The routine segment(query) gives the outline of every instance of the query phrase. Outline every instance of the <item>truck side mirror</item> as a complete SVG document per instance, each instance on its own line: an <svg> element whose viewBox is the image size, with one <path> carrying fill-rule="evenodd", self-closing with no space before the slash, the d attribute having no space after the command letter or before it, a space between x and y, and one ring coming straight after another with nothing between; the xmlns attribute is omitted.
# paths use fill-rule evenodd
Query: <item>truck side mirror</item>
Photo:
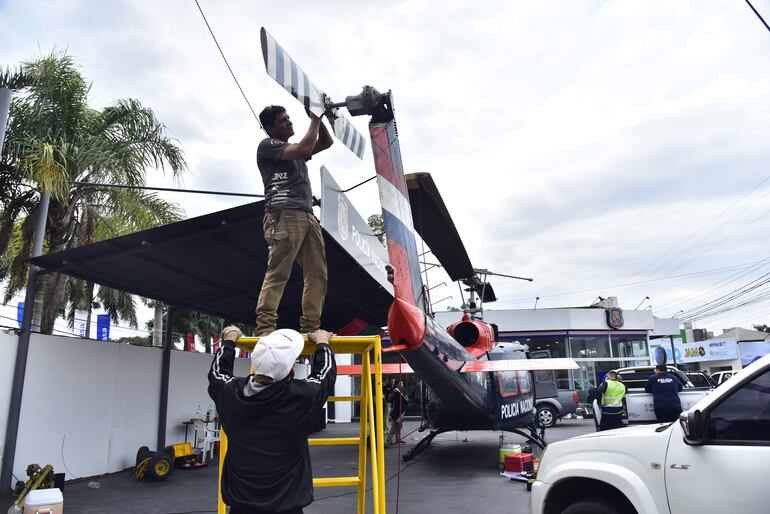
<svg viewBox="0 0 770 514"><path fill-rule="evenodd" d="M690 410L682 413L679 419L680 424L684 433L684 440L687 445L699 445L703 444L705 437L704 423L702 414L700 410Z"/></svg>

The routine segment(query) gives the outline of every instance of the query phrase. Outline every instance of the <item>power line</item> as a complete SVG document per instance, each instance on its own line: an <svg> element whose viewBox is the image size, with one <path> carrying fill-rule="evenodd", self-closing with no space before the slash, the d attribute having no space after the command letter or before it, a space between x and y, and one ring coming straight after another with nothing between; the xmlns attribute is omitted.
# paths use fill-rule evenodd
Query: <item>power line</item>
<svg viewBox="0 0 770 514"><path fill-rule="evenodd" d="M85 187L99 187L125 189L159 191L186 193L203 194L227 196L247 197L260 198L264 198L264 195L256 194L229 192L206 190L198 190L175 188L156 187L127 185L72 181L71 184L76 186Z"/></svg>
<svg viewBox="0 0 770 514"><path fill-rule="evenodd" d="M745 0L746 2L768 31L770 31L770 28L758 11L756 10L749 0Z"/></svg>
<svg viewBox="0 0 770 514"><path fill-rule="evenodd" d="M629 280L638 275L643 271L658 261L684 244L739 203L763 184L770 179L770 175L768 175L737 200L713 217L707 222L699 227L688 236L659 256L651 261L629 277ZM704 237L692 245L691 245L676 254L681 255L704 240ZM674 257L653 270L650 274L653 274L677 258ZM717 230L725 225L727 222L718 227ZM734 215L728 222L735 218Z"/></svg>
<svg viewBox="0 0 770 514"><path fill-rule="evenodd" d="M195 0L196 5L215 43L217 48L225 63L231 75L255 119L261 128L263 128L256 113L251 105L233 71L209 23L198 1L199 0Z"/></svg>
<svg viewBox="0 0 770 514"><path fill-rule="evenodd" d="M658 310L671 309L688 302L687 300L698 298L706 294L717 290L741 278L766 266L770 261L769 257L750 265L748 271L745 267L727 277L723 278L701 290L679 298L659 306Z"/></svg>
<svg viewBox="0 0 770 514"><path fill-rule="evenodd" d="M739 273L749 267L754 267L766 261L770 261L770 256L764 260L748 263L717 268L654 279L635 282L627 284L619 284L570 292L549 294L540 294L540 299L570 296L575 296L593 292L615 289L624 289L653 283L698 276L715 274L737 270ZM501 305L521 303L531 303L531 297L499 301L498 300L497 305Z"/></svg>
<svg viewBox="0 0 770 514"><path fill-rule="evenodd" d="M707 313L713 310L745 295L761 287L770 282L770 272L759 277L738 288L699 306L686 310L681 317L682 319L697 318L699 315Z"/></svg>

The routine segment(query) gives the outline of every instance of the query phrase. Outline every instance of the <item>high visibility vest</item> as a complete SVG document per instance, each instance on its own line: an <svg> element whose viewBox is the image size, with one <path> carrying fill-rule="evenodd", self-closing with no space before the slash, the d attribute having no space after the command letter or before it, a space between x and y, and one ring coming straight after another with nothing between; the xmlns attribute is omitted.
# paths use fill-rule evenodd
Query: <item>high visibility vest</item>
<svg viewBox="0 0 770 514"><path fill-rule="evenodd" d="M602 397L602 407L608 406L613 407L618 407L622 406L622 400L625 394L625 388L623 384L615 380L609 380L606 382L607 388Z"/></svg>

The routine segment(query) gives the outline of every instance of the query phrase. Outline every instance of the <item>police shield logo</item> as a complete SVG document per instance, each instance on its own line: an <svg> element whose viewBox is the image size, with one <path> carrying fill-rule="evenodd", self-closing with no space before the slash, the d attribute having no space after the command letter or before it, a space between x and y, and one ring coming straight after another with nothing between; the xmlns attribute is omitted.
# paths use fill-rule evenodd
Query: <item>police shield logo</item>
<svg viewBox="0 0 770 514"><path fill-rule="evenodd" d="M339 235L342 240L347 240L349 236L348 219L348 206L346 201L342 195L337 196L338 203L337 218Z"/></svg>
<svg viewBox="0 0 770 514"><path fill-rule="evenodd" d="M623 313L622 309L618 308L611 308L606 310L607 323L609 327L615 329L619 329L623 327L624 323Z"/></svg>

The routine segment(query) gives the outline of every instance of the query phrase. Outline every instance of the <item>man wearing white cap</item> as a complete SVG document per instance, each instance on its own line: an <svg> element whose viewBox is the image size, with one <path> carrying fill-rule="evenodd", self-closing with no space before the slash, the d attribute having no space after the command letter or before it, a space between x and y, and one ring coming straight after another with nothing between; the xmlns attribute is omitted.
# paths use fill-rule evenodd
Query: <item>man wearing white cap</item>
<svg viewBox="0 0 770 514"><path fill-rule="evenodd" d="M313 421L329 395L333 393L336 376L336 366L333 353L328 344L331 333L319 329L310 335L316 346L311 372L306 380L293 379L293 366L304 346L304 337L294 330L279 329L260 339L251 355L253 374L247 377L233 377L235 342L242 334L238 327L226 327L222 333L223 343L215 356L208 375L210 397L214 400L221 423L228 437L229 447L223 466L221 485L222 495L232 514L296 514L313 501L312 477L307 439Z"/></svg>

